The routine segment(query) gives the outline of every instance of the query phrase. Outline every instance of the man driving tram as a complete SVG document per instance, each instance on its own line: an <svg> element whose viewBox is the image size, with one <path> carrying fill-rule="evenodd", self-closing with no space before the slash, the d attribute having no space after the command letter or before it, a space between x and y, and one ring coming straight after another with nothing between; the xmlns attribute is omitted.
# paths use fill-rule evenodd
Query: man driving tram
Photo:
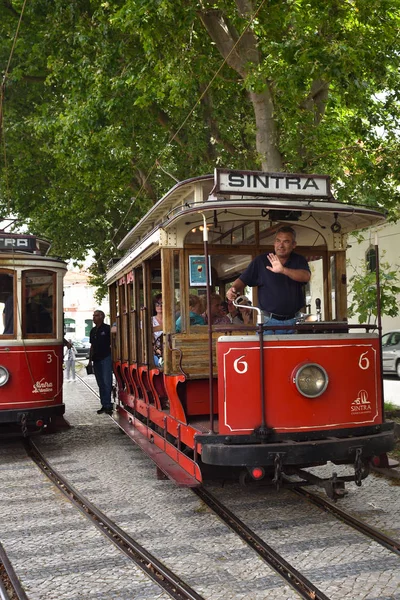
<svg viewBox="0 0 400 600"><path fill-rule="evenodd" d="M258 298L259 306L264 313L264 323L268 325L295 325L298 311L304 306L303 286L310 280L311 274L307 260L301 255L294 252L296 245L296 232L292 227L284 226L277 230L274 242L274 253L263 254L256 257L242 274L234 282L227 292L228 300L234 300L238 295L243 293L245 286L258 287ZM273 334L276 330L269 330L265 333ZM284 329L283 333L291 332Z"/></svg>

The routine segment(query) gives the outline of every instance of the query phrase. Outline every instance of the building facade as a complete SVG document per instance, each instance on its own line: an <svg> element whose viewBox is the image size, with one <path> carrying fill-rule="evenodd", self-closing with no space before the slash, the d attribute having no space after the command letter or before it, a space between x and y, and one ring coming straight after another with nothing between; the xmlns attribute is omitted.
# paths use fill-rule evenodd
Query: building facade
<svg viewBox="0 0 400 600"><path fill-rule="evenodd" d="M88 284L88 273L84 271L73 271L69 270L66 275L64 281L64 316L65 338L75 340L82 340L84 337L88 337L93 324L92 316L95 309L101 309L106 315L106 322L109 322L109 307L108 298L104 299L100 307L94 298L95 288Z"/></svg>

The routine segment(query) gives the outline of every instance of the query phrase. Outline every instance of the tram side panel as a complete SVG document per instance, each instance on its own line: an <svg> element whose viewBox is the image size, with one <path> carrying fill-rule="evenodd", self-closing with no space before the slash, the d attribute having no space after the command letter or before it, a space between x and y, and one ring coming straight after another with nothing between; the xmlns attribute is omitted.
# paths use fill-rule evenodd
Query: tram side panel
<svg viewBox="0 0 400 600"><path fill-rule="evenodd" d="M4 347L0 348L1 364L9 371L9 380L2 390L0 404L2 410L24 410L61 402L62 384L62 345L41 345Z"/></svg>
<svg viewBox="0 0 400 600"><path fill-rule="evenodd" d="M377 337L331 336L321 340L315 335L264 341L263 351L265 419L266 425L277 433L311 432L370 426L382 423L381 367L379 357L379 341ZM220 338L218 345L219 396L219 433L230 435L251 434L261 423L260 349L258 340ZM302 385L306 395L299 390L297 379L302 367L316 364L326 375L326 389L321 381L322 394L314 397L309 397L307 385L307 370Z"/></svg>

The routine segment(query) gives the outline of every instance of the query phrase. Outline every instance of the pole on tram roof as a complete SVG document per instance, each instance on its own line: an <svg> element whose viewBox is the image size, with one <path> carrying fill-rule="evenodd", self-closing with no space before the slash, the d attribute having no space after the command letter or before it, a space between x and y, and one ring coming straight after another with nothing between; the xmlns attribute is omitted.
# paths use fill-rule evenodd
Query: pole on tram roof
<svg viewBox="0 0 400 600"><path fill-rule="evenodd" d="M210 413L210 432L214 433L213 418L214 403L213 386L213 347L212 330L211 307L210 273L209 257L208 250L208 234L206 217L204 213L200 213L203 218L203 231L204 253L205 258L206 280L207 313L208 335L209 363L209 391Z"/></svg>

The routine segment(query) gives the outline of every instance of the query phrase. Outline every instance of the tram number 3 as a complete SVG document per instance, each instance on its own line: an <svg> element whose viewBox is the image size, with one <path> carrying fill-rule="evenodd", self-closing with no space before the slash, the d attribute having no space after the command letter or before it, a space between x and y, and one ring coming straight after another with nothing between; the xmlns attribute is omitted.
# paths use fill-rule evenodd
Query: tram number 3
<svg viewBox="0 0 400 600"><path fill-rule="evenodd" d="M47 361L45 362L50 363L52 362L52 356L51 354L47 354Z"/></svg>
<svg viewBox="0 0 400 600"><path fill-rule="evenodd" d="M361 354L359 360L359 366L362 370L366 370L369 368L370 364L370 362L366 355L368 353L366 352L365 352Z"/></svg>
<svg viewBox="0 0 400 600"><path fill-rule="evenodd" d="M239 374L243 374L247 372L248 368L248 363L245 361L241 359L243 359L245 355L242 355L234 361L233 366L234 366L234 370Z"/></svg>

